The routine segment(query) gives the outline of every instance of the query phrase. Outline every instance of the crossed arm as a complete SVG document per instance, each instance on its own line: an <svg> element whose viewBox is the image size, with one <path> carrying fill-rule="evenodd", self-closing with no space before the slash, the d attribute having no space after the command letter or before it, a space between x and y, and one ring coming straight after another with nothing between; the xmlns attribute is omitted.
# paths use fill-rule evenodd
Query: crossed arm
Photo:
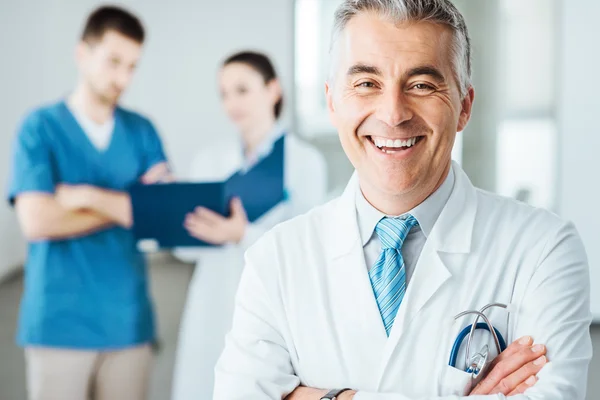
<svg viewBox="0 0 600 400"><path fill-rule="evenodd" d="M125 192L112 191L88 185L69 185L59 184L54 194L38 192L25 192L17 196L15 203L18 218L23 232L26 238L31 241L50 240L57 240L85 236L97 231L116 225L128 228L132 226L132 215L129 195ZM163 162L155 165L142 177L142 182L148 184L169 178L167 164Z"/></svg>
<svg viewBox="0 0 600 400"><path fill-rule="evenodd" d="M515 337L526 336L523 343L515 342L497 359L490 373L470 394L474 399L499 400L515 395L515 400L551 400L566 399L581 400L585 398L588 367L592 352L589 330L591 319L589 304L589 269L581 240L572 224L562 224L555 232L548 232L548 239L535 272L529 281L525 296L521 301L513 333ZM318 400L331 388L312 388L298 387L300 380L295 374L281 329L278 322L285 318L277 280L271 278L269 263L264 261L271 248L266 246L247 254L247 264L238 291L233 327L216 370L215 399L265 399ZM417 400L399 393L350 392L342 393L339 400ZM418 398L419 400L459 400L460 396ZM529 337L524 335L531 335L535 341L547 345L537 351Z"/></svg>
<svg viewBox="0 0 600 400"><path fill-rule="evenodd" d="M501 394L508 396L515 396L523 393L537 382L537 375L546 363L546 347L542 345L535 347L531 337L526 336L517 340L495 359L489 374L471 391L470 396ZM299 387L285 399L288 400L318 400L329 391L312 388ZM357 391L346 391L339 396L337 400L351 400L355 398ZM384 398L391 400L396 399L392 396Z"/></svg>

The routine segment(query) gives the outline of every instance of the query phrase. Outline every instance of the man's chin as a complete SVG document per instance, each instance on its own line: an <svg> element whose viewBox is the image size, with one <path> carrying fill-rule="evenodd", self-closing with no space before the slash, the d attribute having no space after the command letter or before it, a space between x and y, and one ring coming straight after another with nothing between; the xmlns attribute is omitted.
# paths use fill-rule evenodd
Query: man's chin
<svg viewBox="0 0 600 400"><path fill-rule="evenodd" d="M115 106L118 102L121 96L120 95L101 95L100 98L103 103L111 106Z"/></svg>
<svg viewBox="0 0 600 400"><path fill-rule="evenodd" d="M402 173L388 173L387 174L383 173L378 176L381 191L392 196L400 196L412 192L419 183L417 177Z"/></svg>
<svg viewBox="0 0 600 400"><path fill-rule="evenodd" d="M371 172L369 177L365 177L365 181L375 183L377 184L371 184L372 189L387 196L400 196L404 194L412 192L419 183L415 177L400 173L380 172ZM359 179L362 174L359 173Z"/></svg>

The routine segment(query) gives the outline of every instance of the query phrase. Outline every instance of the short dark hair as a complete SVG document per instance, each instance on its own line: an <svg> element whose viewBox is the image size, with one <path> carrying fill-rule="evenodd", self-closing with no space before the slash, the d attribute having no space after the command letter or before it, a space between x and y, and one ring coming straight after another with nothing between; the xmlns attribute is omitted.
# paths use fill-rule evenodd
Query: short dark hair
<svg viewBox="0 0 600 400"><path fill-rule="evenodd" d="M144 42L145 34L144 27L138 18L133 14L122 8L114 6L102 6L91 13L86 22L81 38L84 41L89 41L100 40L107 31L115 31L141 44Z"/></svg>
<svg viewBox="0 0 600 400"><path fill-rule="evenodd" d="M233 63L240 63L245 64L252 68L262 75L266 85L267 84L278 77L273 65L269 58L265 55L261 53L249 51L244 51L232 55L224 61L223 66L226 66ZM283 105L283 97L282 95L273 108L276 119L280 117Z"/></svg>

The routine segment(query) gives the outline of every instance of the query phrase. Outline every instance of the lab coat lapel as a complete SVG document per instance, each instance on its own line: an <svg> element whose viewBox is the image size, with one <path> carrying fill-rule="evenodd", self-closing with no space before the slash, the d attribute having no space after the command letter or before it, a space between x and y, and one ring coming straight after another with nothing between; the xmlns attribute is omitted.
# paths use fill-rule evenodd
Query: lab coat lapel
<svg viewBox="0 0 600 400"><path fill-rule="evenodd" d="M406 294L396 317L385 352L386 364L401 341L404 333L415 318L448 280L456 266L450 264L442 257L443 253L466 254L470 252L472 235L477 207L477 196L474 188L466 175L457 164L453 164L456 179L454 189L447 203L435 224L425 244L418 261L412 278L408 286Z"/></svg>
<svg viewBox="0 0 600 400"><path fill-rule="evenodd" d="M327 244L329 261L332 275L336 281L331 284L336 286L330 289L334 307L334 318L342 330L340 335L341 347L349 349L360 349L361 359L356 359L357 365L353 365L353 369L365 371L365 366L373 367L366 381L369 386L375 385L380 374L381 356L387 343L387 336L371 286L365 261L363 248L360 238L355 203L355 193L359 188L356 173L350 181L332 216L333 220L329 225L331 230L326 237L332 242Z"/></svg>
<svg viewBox="0 0 600 400"><path fill-rule="evenodd" d="M418 260L414 274L408 286L406 294L396 316L385 350L384 359L384 365L387 365L396 349L402 342L402 338L411 322L418 313L440 288L451 276L449 271L431 242L427 241Z"/></svg>

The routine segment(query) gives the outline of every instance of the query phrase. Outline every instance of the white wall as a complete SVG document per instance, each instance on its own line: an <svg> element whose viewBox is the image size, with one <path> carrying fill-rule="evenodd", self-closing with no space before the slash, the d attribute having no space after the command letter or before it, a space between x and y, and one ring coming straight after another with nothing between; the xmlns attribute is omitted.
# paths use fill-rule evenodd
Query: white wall
<svg viewBox="0 0 600 400"><path fill-rule="evenodd" d="M158 0L118 1L141 17L147 29L148 37L143 58L133 85L124 98L124 103L150 116L159 129L176 173L185 173L193 155L211 137L233 134L233 129L227 122L219 106L216 74L220 62L231 52L248 48L264 51L272 57L287 92L284 123L291 120L293 71L293 0L231 0L209 1L172 0L168 2ZM73 61L74 48L86 17L101 2L93 0L37 0L24 2L7 0L0 0L0 52L2 60L0 64L0 186L6 187L10 146L18 121L28 109L40 104L53 101L68 92L76 82L76 71ZM24 248L12 210L3 203L0 207L0 277L11 267L23 260Z"/></svg>
<svg viewBox="0 0 600 400"><path fill-rule="evenodd" d="M497 50L498 36L498 26L499 4L498 0L473 1L469 0L453 0L466 19L472 41L473 65L473 85L475 89L475 100L471 119L464 132L460 134L462 142L462 166L475 186L486 190L495 191L496 187L496 148L497 128L499 120L499 111L497 70L499 54Z"/></svg>
<svg viewBox="0 0 600 400"><path fill-rule="evenodd" d="M585 243L591 269L592 295L592 309L596 321L600 322L600 180L598 176L600 147L600 126L598 120L600 108L600 81L597 76L600 63L597 40L600 35L600 26L596 18L600 13L600 3L596 0L563 0L561 16L562 16L561 71L561 92L559 105L560 125L560 186L560 211L563 216L574 221Z"/></svg>

